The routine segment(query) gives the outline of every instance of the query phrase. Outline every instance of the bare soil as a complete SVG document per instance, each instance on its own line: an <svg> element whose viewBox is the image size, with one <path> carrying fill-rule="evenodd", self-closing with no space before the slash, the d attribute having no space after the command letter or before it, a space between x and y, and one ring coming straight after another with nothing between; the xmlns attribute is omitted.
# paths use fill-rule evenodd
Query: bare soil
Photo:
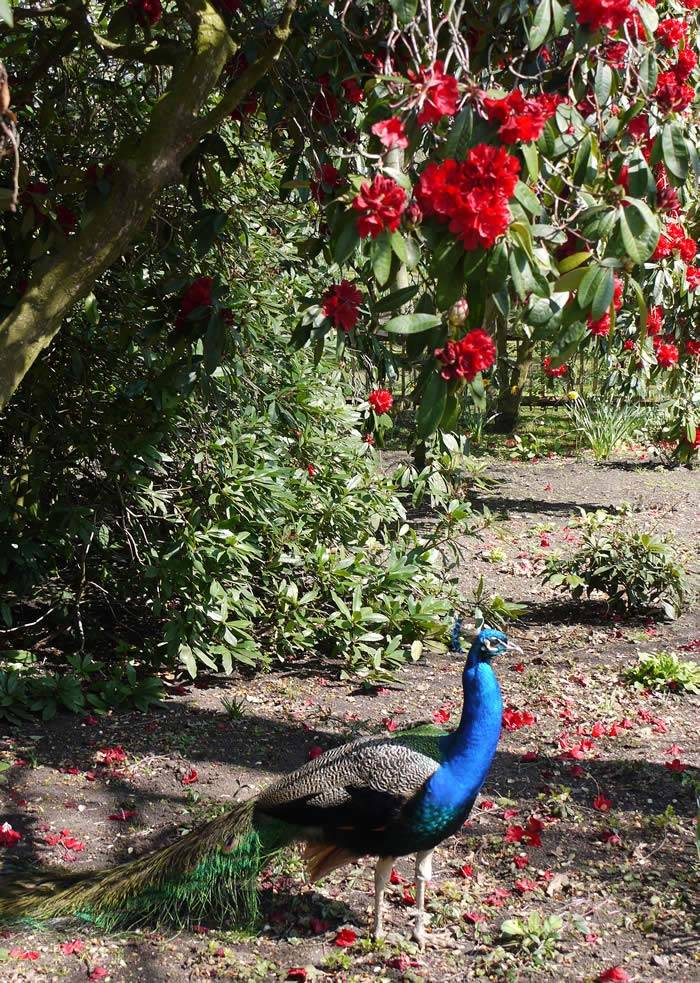
<svg viewBox="0 0 700 983"><path fill-rule="evenodd" d="M578 508L609 508L628 502L644 527L675 531L691 565L698 566L700 478L696 472L662 470L630 458L603 465L554 457L524 464L496 460L488 473L496 484L472 498L501 516L480 538L466 541L461 580L468 595L483 574L490 591L529 605L528 615L510 633L526 652L522 660L496 665L507 706L532 717L513 715L479 802L463 831L438 848L428 906L432 916L427 949L421 954L409 940L412 906L410 861L400 859L389 903L388 938L378 945L368 939L373 880L370 862L343 869L312 888L305 884L300 858L292 852L263 877L264 924L256 938L207 928L174 936L145 932L105 937L91 927L4 931L0 940L0 979L8 981L109 979L117 981L274 980L526 980L591 981L617 965L640 983L700 981L698 858L694 841L695 799L682 776L700 775L699 698L638 691L623 682L620 673L642 653L664 648L688 659L700 659L700 615L697 607L672 624L657 619L615 620L602 602L573 605L540 586L538 574L548 553L575 547L572 517ZM106 866L171 840L237 798L251 794L275 776L304 762L312 748L449 713L454 723L461 707L460 656L434 651L406 670L399 685L368 692L299 668L263 676L205 680L173 691L163 707L148 714L110 716L93 725L68 716L4 736L0 755L13 766L3 773L1 819L21 831L24 840L8 854L44 865ZM505 919L527 919L532 912L563 919L550 944L537 928L530 947L504 947L499 928ZM515 841L532 816L542 821L541 846ZM341 928L354 928L358 939L346 949L334 944ZM123 747L126 761L105 765L100 750ZM240 714L229 715L221 699L238 700ZM66 955L60 946L77 939L80 951ZM669 770L675 757L688 771Z"/></svg>

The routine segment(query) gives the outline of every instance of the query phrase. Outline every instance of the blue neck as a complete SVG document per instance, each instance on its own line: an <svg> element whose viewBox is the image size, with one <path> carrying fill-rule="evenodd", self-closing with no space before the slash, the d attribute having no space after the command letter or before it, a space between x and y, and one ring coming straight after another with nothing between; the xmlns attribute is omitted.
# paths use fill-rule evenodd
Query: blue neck
<svg viewBox="0 0 700 983"><path fill-rule="evenodd" d="M499 685L490 664L478 659L479 646L476 642L471 647L463 674L464 704L459 728L443 741L444 758L440 768L433 775L426 786L425 803L439 808L458 811L474 801L491 766L501 732L503 705Z"/></svg>

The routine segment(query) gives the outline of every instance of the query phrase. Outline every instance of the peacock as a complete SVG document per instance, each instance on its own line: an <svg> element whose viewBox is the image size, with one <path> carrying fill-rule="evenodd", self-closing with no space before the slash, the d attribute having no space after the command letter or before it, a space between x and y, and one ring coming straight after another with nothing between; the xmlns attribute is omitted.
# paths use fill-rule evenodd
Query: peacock
<svg viewBox="0 0 700 983"><path fill-rule="evenodd" d="M341 866L365 856L376 856L374 934L378 939L383 933L384 897L395 858L415 854L415 922L412 935L422 947L425 943L425 891L432 874L433 848L461 828L489 771L501 732L502 698L490 660L511 649L520 650L499 630L483 627L473 639L463 672L464 705L458 729L448 734L431 725L389 735L363 737L330 750L267 786L259 793L171 845L106 871L71 873L54 870L15 878L0 886L0 921L78 917L106 929L150 923L189 926L204 923L253 927L257 917L257 875L275 853L293 842L304 843L308 874L312 883Z"/></svg>

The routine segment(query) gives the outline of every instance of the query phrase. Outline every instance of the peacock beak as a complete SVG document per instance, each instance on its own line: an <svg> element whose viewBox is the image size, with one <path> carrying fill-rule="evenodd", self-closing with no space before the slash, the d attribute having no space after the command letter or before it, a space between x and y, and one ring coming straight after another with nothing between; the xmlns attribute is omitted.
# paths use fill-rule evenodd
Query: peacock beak
<svg viewBox="0 0 700 983"><path fill-rule="evenodd" d="M520 654L524 654L523 649L519 645L509 640L506 643L505 650L508 652L516 652Z"/></svg>

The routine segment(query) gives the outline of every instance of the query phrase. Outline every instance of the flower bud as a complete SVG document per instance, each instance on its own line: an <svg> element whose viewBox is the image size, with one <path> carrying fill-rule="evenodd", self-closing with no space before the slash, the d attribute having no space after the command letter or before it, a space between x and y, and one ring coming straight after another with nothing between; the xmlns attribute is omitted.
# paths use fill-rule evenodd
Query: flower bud
<svg viewBox="0 0 700 983"><path fill-rule="evenodd" d="M466 322L469 310L468 303L466 298L460 298L451 307L448 314L448 322L451 327L462 327Z"/></svg>

